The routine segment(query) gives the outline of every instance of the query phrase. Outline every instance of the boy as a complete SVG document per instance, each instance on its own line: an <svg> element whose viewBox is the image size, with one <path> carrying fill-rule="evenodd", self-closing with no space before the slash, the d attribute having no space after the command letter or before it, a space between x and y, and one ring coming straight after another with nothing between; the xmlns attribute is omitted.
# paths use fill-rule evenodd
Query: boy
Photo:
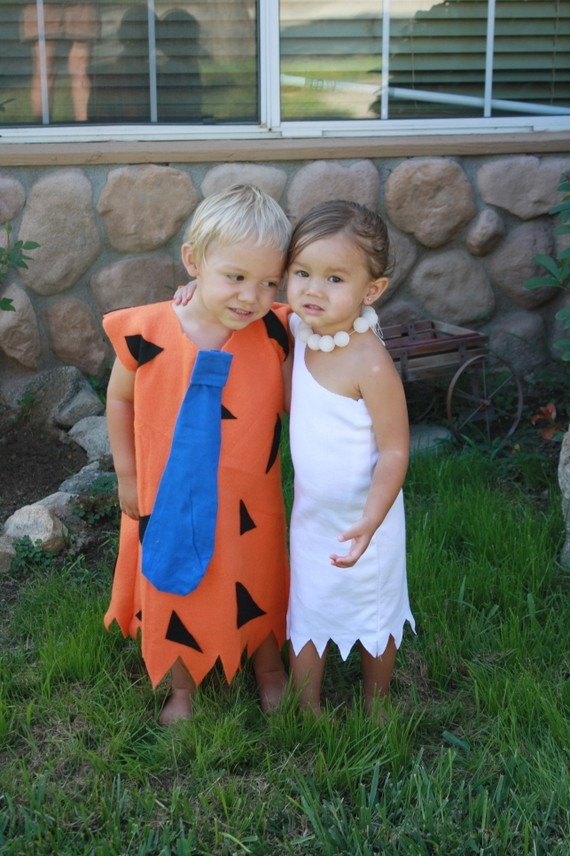
<svg viewBox="0 0 570 856"><path fill-rule="evenodd" d="M118 559L106 627L116 619L124 635L142 633L142 653L153 687L171 670L172 691L159 720L163 725L191 715L195 689L219 658L229 683L237 672L244 651L252 655L263 710L277 706L287 683L279 648L284 644L288 586L288 571L278 449L280 422L289 367L288 307L273 304L281 280L291 225L275 200L253 187L238 186L205 199L197 209L182 247L182 262L197 286L192 300L184 306L169 302L115 311L104 318L104 326L117 354L107 392L107 420L118 485L122 517ZM208 442L219 434L217 477L217 515L204 491L212 471L197 440L185 451L183 441L191 432L186 421L172 440L193 371L202 359L224 362L221 401L204 420L197 405L191 406L189 418L198 417L197 429ZM174 506L180 497L187 506L182 524L175 519ZM182 460L167 467L170 448L183 451ZM211 551L201 545L211 524L214 530ZM190 533L192 518L197 523L198 535ZM202 571L193 557L202 554Z"/></svg>

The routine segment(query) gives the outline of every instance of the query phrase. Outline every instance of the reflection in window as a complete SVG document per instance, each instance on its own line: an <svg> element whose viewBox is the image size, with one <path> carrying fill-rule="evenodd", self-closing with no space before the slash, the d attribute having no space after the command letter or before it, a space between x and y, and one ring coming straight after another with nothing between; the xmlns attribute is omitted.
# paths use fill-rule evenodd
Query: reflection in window
<svg viewBox="0 0 570 856"><path fill-rule="evenodd" d="M416 2L405 0L391 0L392 18L390 30L389 83L389 118L440 118L554 113L570 106L570 4L554 0L496 0L494 20L488 21L490 5L486 0L445 0L441 2ZM490 64L486 66L486 53L489 46Z"/></svg>
<svg viewBox="0 0 570 856"><path fill-rule="evenodd" d="M313 119L438 119L514 115L555 114L570 109L570 2L566 0L496 0L494 18L489 19L489 0L352 0L330 0L326 4L301 0L281 0L280 9L282 119L290 120Z"/></svg>
<svg viewBox="0 0 570 856"><path fill-rule="evenodd" d="M494 102L506 99L528 103L528 113L535 113L535 105L543 106L544 112L570 107L570 3L566 0L524 0L496 0L495 43L495 56L492 95ZM493 115L502 115L500 103L493 108Z"/></svg>
<svg viewBox="0 0 570 856"><path fill-rule="evenodd" d="M0 123L13 125L85 122L102 123L213 123L258 122L257 25L255 0L210 0L206 2L166 2L155 0L127 0L121 3L110 0L32 0L24 3L0 0Z"/></svg>
<svg viewBox="0 0 570 856"><path fill-rule="evenodd" d="M311 2L304 0L280 0L281 75L281 116L285 120L334 119L357 119L376 118L371 106L380 85L380 72L379 65L382 41L382 4L376 0L354 0L350 3L339 0L325 3Z"/></svg>
<svg viewBox="0 0 570 856"><path fill-rule="evenodd" d="M114 35L119 46L114 56L94 62L91 67L91 78L92 84L89 105L89 120L102 123L123 122L149 122L151 118L150 104L149 55L149 17L146 5L139 4L131 6L125 10L118 21ZM152 16L151 21L151 38L155 35L156 25Z"/></svg>
<svg viewBox="0 0 570 856"><path fill-rule="evenodd" d="M479 0L464 2L408 2L395 0L390 35L388 110L391 118L420 118L479 117L483 115L485 87L487 18L488 6L487 0ZM374 107L379 113L382 106L378 102Z"/></svg>

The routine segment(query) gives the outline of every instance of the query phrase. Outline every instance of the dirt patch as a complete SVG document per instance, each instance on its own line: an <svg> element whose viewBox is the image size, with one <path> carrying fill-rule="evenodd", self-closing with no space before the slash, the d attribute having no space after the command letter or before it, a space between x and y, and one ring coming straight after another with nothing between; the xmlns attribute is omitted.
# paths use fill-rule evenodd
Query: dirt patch
<svg viewBox="0 0 570 856"><path fill-rule="evenodd" d="M0 412L0 523L4 522L15 511L24 505L31 504L57 491L63 481L80 470L87 462L87 456L84 450L74 442L62 431L33 424L23 415L15 416L13 412L2 408Z"/></svg>

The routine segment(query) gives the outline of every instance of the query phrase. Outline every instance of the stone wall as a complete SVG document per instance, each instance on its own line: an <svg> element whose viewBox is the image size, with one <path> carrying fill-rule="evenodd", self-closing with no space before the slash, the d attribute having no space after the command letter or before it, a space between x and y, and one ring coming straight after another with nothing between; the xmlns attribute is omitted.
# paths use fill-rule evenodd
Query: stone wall
<svg viewBox="0 0 570 856"><path fill-rule="evenodd" d="M524 291L523 282L539 272L532 259L536 253L550 254L555 247L554 224L547 212L561 199L557 189L561 174L570 168L570 155L388 158L376 160L328 160L305 162L194 164L15 168L0 172L0 222L13 224L12 238L39 242L27 270L12 271L1 295L12 298L16 312L0 312L0 396L14 402L31 379L57 366L70 365L91 376L102 377L113 359L101 326L101 314L115 308L167 299L185 276L178 257L184 228L201 198L239 181L256 183L279 201L293 221L318 201L347 197L379 210L387 220L391 233L394 265L390 286L378 308L384 325L428 317L488 332L492 349L513 363L523 379L555 357L553 342L562 335L554 315L568 297L557 290Z"/></svg>

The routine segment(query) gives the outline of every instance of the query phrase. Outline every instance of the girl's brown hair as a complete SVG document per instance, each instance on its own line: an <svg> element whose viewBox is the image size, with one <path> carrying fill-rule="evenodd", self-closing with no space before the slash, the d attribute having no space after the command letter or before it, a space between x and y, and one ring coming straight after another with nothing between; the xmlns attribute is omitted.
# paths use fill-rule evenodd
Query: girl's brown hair
<svg viewBox="0 0 570 856"><path fill-rule="evenodd" d="M319 204L304 215L294 228L287 256L287 266L292 263L302 250L316 241L342 232L362 250L370 273L373 280L386 275L389 264L389 240L387 228L383 219L376 213L362 205L348 200L334 200Z"/></svg>

